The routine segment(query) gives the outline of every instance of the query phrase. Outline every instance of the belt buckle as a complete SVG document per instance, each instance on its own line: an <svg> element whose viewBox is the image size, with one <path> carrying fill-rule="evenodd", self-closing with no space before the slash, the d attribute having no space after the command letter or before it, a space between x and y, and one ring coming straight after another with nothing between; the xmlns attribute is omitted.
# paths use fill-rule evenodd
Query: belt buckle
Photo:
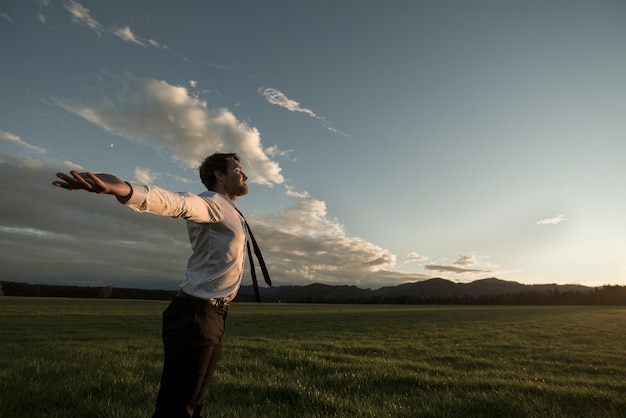
<svg viewBox="0 0 626 418"><path fill-rule="evenodd" d="M228 305L227 305L223 299L214 299L213 304L213 306L219 310L227 310Z"/></svg>

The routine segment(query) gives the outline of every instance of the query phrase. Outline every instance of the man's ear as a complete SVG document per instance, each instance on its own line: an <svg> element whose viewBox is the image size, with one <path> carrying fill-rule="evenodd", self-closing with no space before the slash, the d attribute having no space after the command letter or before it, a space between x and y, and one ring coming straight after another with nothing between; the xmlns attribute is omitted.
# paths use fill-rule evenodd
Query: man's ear
<svg viewBox="0 0 626 418"><path fill-rule="evenodd" d="M224 173L220 170L216 170L218 169L214 170L214 173L213 173L216 180L222 180L224 176Z"/></svg>

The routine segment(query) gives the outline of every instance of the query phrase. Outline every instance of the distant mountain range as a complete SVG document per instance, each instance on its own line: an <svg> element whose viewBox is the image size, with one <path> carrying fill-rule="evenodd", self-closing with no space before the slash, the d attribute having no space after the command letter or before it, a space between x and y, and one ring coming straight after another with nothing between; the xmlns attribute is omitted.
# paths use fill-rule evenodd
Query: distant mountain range
<svg viewBox="0 0 626 418"><path fill-rule="evenodd" d="M398 301L435 300L456 298L471 299L486 297L527 294L564 294L592 292L597 288L580 285L563 285L551 284L529 285L492 278L478 280L468 283L457 283L439 278L380 288L374 290L345 285L339 286L327 285L318 283L304 286L279 286L260 289L262 300L274 302L291 302L366 301ZM239 296L242 300L250 300L254 295L252 286L244 286L240 289Z"/></svg>
<svg viewBox="0 0 626 418"><path fill-rule="evenodd" d="M380 288L375 290L359 288L355 286L336 286L321 284L314 284L303 286L279 286L259 289L262 302L318 303L338 303L425 304L544 305L626 305L626 286L612 285L593 287L578 285L560 285L554 284L528 285L492 278L479 280L469 283L456 283L439 278ZM0 281L0 296L92 298L132 299L149 300L171 300L177 292L173 289L167 290L126 288L115 288L110 285L98 287L70 286ZM235 301L245 302L254 300L253 287L243 285Z"/></svg>

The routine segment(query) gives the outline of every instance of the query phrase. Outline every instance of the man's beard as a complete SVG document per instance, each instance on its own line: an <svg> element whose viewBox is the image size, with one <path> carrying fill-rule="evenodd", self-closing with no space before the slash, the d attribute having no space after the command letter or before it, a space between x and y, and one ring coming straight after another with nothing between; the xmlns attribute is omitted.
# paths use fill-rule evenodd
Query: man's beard
<svg viewBox="0 0 626 418"><path fill-rule="evenodd" d="M247 184L241 184L238 189L238 191L237 195L239 196L243 196L248 194L248 188Z"/></svg>

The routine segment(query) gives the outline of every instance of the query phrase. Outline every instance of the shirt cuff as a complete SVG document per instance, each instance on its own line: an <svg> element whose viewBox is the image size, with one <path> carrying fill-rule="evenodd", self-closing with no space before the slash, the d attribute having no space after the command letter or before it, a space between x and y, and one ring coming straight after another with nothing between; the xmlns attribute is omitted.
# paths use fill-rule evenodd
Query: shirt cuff
<svg viewBox="0 0 626 418"><path fill-rule="evenodd" d="M142 206L147 199L148 191L149 189L147 185L142 185L134 183L128 183L132 189L132 193L130 197L124 204L127 206Z"/></svg>

